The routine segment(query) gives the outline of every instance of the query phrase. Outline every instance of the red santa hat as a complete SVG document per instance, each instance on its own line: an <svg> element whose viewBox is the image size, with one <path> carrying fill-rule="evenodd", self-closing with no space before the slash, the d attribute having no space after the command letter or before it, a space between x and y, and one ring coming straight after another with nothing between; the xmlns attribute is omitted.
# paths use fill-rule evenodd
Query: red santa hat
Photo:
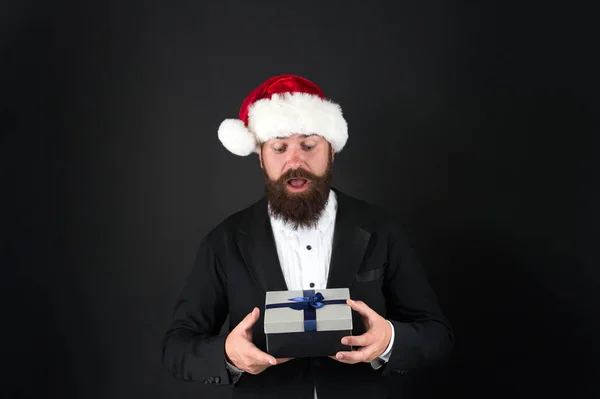
<svg viewBox="0 0 600 399"><path fill-rule="evenodd" d="M317 134L328 140L335 152L341 151L348 138L347 123L343 117L341 107L337 104L327 99L319 87L307 79L292 75L281 75L269 79L255 89L246 97L241 106L238 119L225 119L218 128L218 137L222 144L231 152L240 156L246 156L256 151L260 144L277 137L285 137L295 134Z"/></svg>

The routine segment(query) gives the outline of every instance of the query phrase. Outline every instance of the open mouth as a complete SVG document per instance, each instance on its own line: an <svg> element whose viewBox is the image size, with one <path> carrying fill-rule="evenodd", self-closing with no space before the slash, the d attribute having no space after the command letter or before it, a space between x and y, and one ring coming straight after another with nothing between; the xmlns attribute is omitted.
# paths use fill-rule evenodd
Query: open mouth
<svg viewBox="0 0 600 399"><path fill-rule="evenodd" d="M299 190L300 189L304 189L307 185L308 187L309 182L307 179L299 178L295 178L287 181L288 186L293 189Z"/></svg>

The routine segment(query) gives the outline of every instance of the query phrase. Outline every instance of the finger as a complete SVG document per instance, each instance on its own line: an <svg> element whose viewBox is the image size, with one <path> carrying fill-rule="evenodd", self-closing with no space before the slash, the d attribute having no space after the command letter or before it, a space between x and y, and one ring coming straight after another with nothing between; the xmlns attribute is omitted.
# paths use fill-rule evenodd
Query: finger
<svg viewBox="0 0 600 399"><path fill-rule="evenodd" d="M367 361L367 352L362 350L356 351L341 351L336 354L336 360L337 360L343 363L352 364L363 362Z"/></svg>
<svg viewBox="0 0 600 399"><path fill-rule="evenodd" d="M276 360L276 364L281 364L289 361L295 358L277 358Z"/></svg>
<svg viewBox="0 0 600 399"><path fill-rule="evenodd" d="M346 345L355 346L361 346L363 347L372 344L374 341L372 335L368 333L364 333L364 334L357 336L349 336L345 337L341 340L342 344Z"/></svg>
<svg viewBox="0 0 600 399"><path fill-rule="evenodd" d="M256 307L255 307L252 312L247 315L242 321L240 324L241 324L243 329L246 330L250 330L259 318L260 314L260 310Z"/></svg>
<svg viewBox="0 0 600 399"><path fill-rule="evenodd" d="M356 301L349 299L347 299L347 303L352 309L356 311L363 316L369 318L373 315L374 311L367 305L362 301Z"/></svg>
<svg viewBox="0 0 600 399"><path fill-rule="evenodd" d="M263 372L267 367L265 366L251 366L253 367L249 367L247 371L251 374L256 375L257 375Z"/></svg>
<svg viewBox="0 0 600 399"><path fill-rule="evenodd" d="M250 359L249 363L264 366L276 365L277 361L274 357L262 351L253 344L246 352L246 356Z"/></svg>

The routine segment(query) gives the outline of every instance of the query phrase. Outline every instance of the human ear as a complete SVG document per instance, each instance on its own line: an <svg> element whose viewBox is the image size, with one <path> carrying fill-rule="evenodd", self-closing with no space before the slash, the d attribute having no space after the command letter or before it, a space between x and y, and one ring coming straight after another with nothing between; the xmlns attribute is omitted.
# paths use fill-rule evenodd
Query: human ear
<svg viewBox="0 0 600 399"><path fill-rule="evenodd" d="M259 158L259 162L261 169L264 169L264 167L262 159L262 145L257 148L257 153Z"/></svg>

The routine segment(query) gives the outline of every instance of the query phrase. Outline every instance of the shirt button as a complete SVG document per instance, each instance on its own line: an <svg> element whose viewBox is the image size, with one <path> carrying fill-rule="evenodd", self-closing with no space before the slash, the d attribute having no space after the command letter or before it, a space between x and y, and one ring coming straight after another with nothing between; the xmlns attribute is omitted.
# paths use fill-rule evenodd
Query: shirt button
<svg viewBox="0 0 600 399"><path fill-rule="evenodd" d="M306 249L307 248L309 250L313 249L312 248L311 245L307 245Z"/></svg>
<svg viewBox="0 0 600 399"><path fill-rule="evenodd" d="M312 288L316 285L315 284L311 282L309 285L311 289Z"/></svg>

